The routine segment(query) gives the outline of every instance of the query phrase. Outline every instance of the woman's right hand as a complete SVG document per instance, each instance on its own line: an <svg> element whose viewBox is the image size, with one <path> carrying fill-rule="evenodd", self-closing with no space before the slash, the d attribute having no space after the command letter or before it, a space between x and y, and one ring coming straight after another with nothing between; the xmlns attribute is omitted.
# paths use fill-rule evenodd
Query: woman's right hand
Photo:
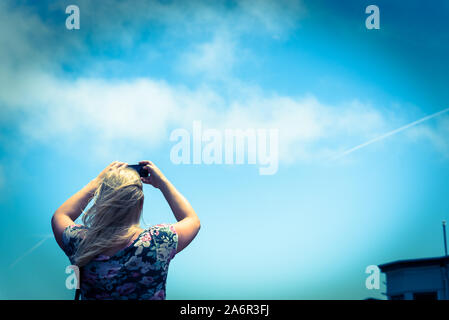
<svg viewBox="0 0 449 320"><path fill-rule="evenodd" d="M150 161L144 160L145 161L140 161L139 164L141 164L145 165L144 168L148 171L149 175L148 177L141 177L141 181L144 183L149 184L156 188L160 189L165 183L166 182L166 178L160 170L156 165Z"/></svg>

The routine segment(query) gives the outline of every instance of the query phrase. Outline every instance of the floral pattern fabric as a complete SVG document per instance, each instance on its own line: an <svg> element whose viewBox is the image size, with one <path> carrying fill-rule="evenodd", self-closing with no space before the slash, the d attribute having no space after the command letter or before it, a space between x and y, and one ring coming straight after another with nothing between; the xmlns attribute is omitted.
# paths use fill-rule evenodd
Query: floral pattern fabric
<svg viewBox="0 0 449 320"><path fill-rule="evenodd" d="M140 234L130 245L111 256L99 255L81 269L81 298L85 300L108 299L128 299L161 300L166 298L165 288L169 264L175 255L177 250L178 236L173 226L169 224L160 224L151 227ZM63 233L63 250L69 258L74 265L74 255L87 228L81 225L73 225L66 228Z"/></svg>

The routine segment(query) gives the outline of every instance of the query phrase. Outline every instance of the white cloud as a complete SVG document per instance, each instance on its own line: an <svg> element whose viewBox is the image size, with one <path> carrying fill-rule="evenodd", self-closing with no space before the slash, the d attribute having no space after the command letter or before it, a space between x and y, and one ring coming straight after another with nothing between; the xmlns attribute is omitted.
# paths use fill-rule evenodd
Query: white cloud
<svg viewBox="0 0 449 320"><path fill-rule="evenodd" d="M56 140L62 140L66 148L82 140L94 150L101 145L97 152L102 153L115 149L118 142L128 141L131 150L136 144L149 149L168 143L169 130L180 127L190 129L194 120L201 120L207 127L220 129L231 128L280 129L280 160L285 162L320 159L342 147L334 142L339 138L370 136L385 125L382 116L377 111L358 102L353 102L340 106L325 105L312 96L301 98L295 98L264 93L256 88L244 88L231 99L225 97L206 87L190 89L150 79L135 79L131 81L115 81L103 79L80 79L73 81L61 80L44 74L39 77L35 76L36 85L28 82L29 86L22 89L28 94L10 97L0 95L0 99L15 105L15 109L10 109L24 114L20 126L22 133L30 139L44 143L52 143Z"/></svg>
<svg viewBox="0 0 449 320"><path fill-rule="evenodd" d="M62 80L44 74L35 78L36 84L25 82L31 86L22 88L28 94L10 97L0 95L0 99L16 106L8 111L22 113L20 131L29 141L49 144L58 141L69 149L83 141L83 145L93 152L92 156L102 157L112 153L120 146L122 151L132 154L137 146L148 151L171 143L168 138L172 129L183 128L190 130L194 120L201 120L204 127L219 129L278 129L280 137L279 145L280 161L286 163L301 161L325 161L354 146L377 137L396 128L386 116L375 108L356 100L337 105L324 104L312 95L297 98L265 93L257 87L244 87L230 99L207 87L192 89L146 78L125 81L85 78L72 81ZM449 119L444 117L438 119L437 126L433 127L423 125L412 129L406 137L417 139L427 138L439 151L448 156Z"/></svg>
<svg viewBox="0 0 449 320"><path fill-rule="evenodd" d="M424 141L429 143L434 146L435 149L442 154L445 158L449 159L449 116L445 115L435 120L435 126L423 125L410 129L408 133L408 137L413 141Z"/></svg>
<svg viewBox="0 0 449 320"><path fill-rule="evenodd" d="M177 63L178 69L192 75L203 75L207 78L213 80L217 79L222 80L231 77L234 66L237 60L236 53L237 49L237 45L227 32L222 32L214 35L213 39L209 42L194 45L191 51L187 52L182 55L178 64Z"/></svg>
<svg viewBox="0 0 449 320"><path fill-rule="evenodd" d="M259 1L245 0L239 2L239 5L243 11L260 25L262 25L265 30L270 33L273 38L279 38L284 37L286 33L298 27L300 18L305 13L305 8L301 1L279 1L261 0Z"/></svg>

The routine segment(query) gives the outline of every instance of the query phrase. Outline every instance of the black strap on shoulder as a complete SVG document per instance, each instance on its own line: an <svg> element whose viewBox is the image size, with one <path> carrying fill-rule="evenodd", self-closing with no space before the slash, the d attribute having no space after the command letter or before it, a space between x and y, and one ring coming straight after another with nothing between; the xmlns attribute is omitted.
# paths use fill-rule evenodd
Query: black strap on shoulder
<svg viewBox="0 0 449 320"><path fill-rule="evenodd" d="M80 290L81 285L81 281L82 267L79 268L79 273L77 287L75 294L75 296L74 300L80 300L81 288Z"/></svg>

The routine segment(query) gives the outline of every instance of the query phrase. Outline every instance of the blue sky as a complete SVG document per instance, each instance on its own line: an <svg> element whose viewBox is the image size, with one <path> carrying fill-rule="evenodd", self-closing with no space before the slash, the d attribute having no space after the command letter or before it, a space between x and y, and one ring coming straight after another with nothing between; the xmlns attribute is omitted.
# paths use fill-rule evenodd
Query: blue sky
<svg viewBox="0 0 449 320"><path fill-rule="evenodd" d="M65 267L70 263L50 237L29 254L25 254L51 233L50 218L58 206L114 160L135 163L142 159L152 159L191 202L202 220L202 228L195 242L172 261L167 282L167 299L344 299L383 298L384 286L374 291L365 289L365 267L401 259L443 255L441 220L448 219L449 117L446 113L349 154L335 162L328 159L378 136L449 107L448 77L449 35L447 26L448 2L394 1L216 1L107 1L2 1L0 8L0 192L2 258L0 264L0 299L72 299L74 293L65 288ZM200 120L207 128L279 128L279 168L275 175L259 175L255 165L174 165L170 159L170 132L177 128L191 129L193 120ZM144 220L148 225L175 221L159 191L145 186ZM65 8L71 3L80 6L81 30L65 29ZM380 9L380 30L365 29L365 7L375 3Z"/></svg>

